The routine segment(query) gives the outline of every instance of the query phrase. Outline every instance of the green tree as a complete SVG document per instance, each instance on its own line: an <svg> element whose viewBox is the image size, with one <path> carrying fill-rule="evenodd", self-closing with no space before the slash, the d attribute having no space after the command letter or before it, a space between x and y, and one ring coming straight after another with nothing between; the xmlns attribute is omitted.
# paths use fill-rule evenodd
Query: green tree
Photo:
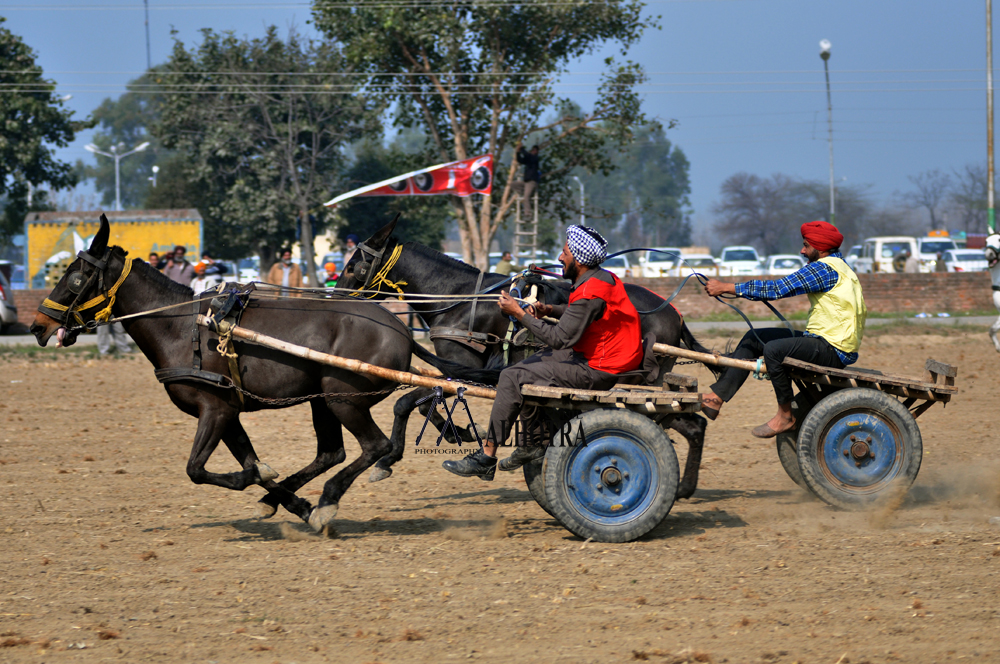
<svg viewBox="0 0 1000 664"><path fill-rule="evenodd" d="M220 34L204 29L202 44L190 51L178 40L162 74L166 83L159 120L153 131L168 148L180 151L188 161L186 172L208 195L207 215L216 227L211 232L232 247L252 248L260 254L262 271L274 261L277 250L291 243L300 229L304 259L314 265L311 216L324 223L323 205L345 167L344 147L378 126L368 100L342 84L339 76L347 67L336 45L301 38L293 32L283 41L272 26L261 39L239 39L231 33Z"/></svg>
<svg viewBox="0 0 1000 664"><path fill-rule="evenodd" d="M618 64L610 59L593 108L585 113L571 113L569 101L557 98L553 86L570 61L615 42L624 53L654 21L642 18L640 0L579 3L496 3L442 2L394 8L391 4L360 4L346 0L325 0L314 3L314 23L333 41L344 44L346 60L365 78L371 91L399 108L397 124L420 127L431 139L437 160L449 161L489 153L508 161L497 164L492 196L449 199L457 218L465 258L486 269L490 242L517 202L511 185L518 167L511 150L532 134L540 135L543 181L539 191L540 205L562 217L572 196L568 178L576 167L608 173L607 146L625 146L632 140L632 128L644 123L636 85L645 80L641 68L632 63ZM540 122L545 110L555 108L558 117L550 122Z"/></svg>
<svg viewBox="0 0 1000 664"><path fill-rule="evenodd" d="M580 176L589 202L589 222L600 230L613 246L621 248L640 246L686 246L691 243L689 162L683 152L670 143L660 123L652 123L637 130L635 143L624 151L610 150L607 159L615 166L609 175L584 173Z"/></svg>
<svg viewBox="0 0 1000 664"><path fill-rule="evenodd" d="M64 109L64 102L55 95L55 82L44 78L42 68L35 63L36 55L20 38L1 25L6 21L0 16L0 62L4 63L0 75L0 115L4 128L0 135L0 195L5 199L4 214L0 220L0 243L7 243L13 235L23 232L23 219L28 210L29 191L43 184L55 189L70 188L77 182L72 164L57 161L51 146L64 147L73 141L77 132L90 127L94 123L72 121L72 111Z"/></svg>

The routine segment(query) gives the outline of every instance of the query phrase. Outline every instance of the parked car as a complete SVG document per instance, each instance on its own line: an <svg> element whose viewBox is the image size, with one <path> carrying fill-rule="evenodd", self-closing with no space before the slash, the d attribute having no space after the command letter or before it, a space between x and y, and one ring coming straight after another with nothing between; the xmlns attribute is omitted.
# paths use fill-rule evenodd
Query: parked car
<svg viewBox="0 0 1000 664"><path fill-rule="evenodd" d="M971 272L988 270L988 263L982 251L976 250L962 250L956 249L944 252L944 260L947 268L947 272Z"/></svg>
<svg viewBox="0 0 1000 664"><path fill-rule="evenodd" d="M715 277L720 276L720 269L717 260L712 256L708 254L685 254L678 263L678 264L672 271L671 276L685 277L696 272L706 276Z"/></svg>
<svg viewBox="0 0 1000 664"><path fill-rule="evenodd" d="M13 294L10 282L5 274L5 270L0 270L0 333L6 332L9 327L17 322L18 318L18 312L13 300ZM13 273L13 265L8 263L10 267L10 272Z"/></svg>
<svg viewBox="0 0 1000 664"><path fill-rule="evenodd" d="M942 237L926 237L917 239L919 253L915 254L920 261L920 271L927 273L934 271L938 253L943 254L950 250L959 250L954 240Z"/></svg>
<svg viewBox="0 0 1000 664"><path fill-rule="evenodd" d="M764 274L775 276L784 276L792 274L804 266L805 262L800 255L790 254L777 254L771 256L766 260Z"/></svg>
<svg viewBox="0 0 1000 664"><path fill-rule="evenodd" d="M853 270L854 268L856 259L861 255L863 249L862 245L853 245L849 250L844 256L845 261Z"/></svg>
<svg viewBox="0 0 1000 664"><path fill-rule="evenodd" d="M622 279L633 276L632 267L628 259L628 254L622 254L622 255L606 259L600 266L615 275ZM636 271L639 272L639 267L636 265Z"/></svg>
<svg viewBox="0 0 1000 664"><path fill-rule="evenodd" d="M638 262L642 272L642 276L653 278L668 275L676 267L681 255L681 249L673 247L654 247L655 251L646 251L641 253L638 258Z"/></svg>
<svg viewBox="0 0 1000 664"><path fill-rule="evenodd" d="M761 273L761 260L755 248L751 246L732 246L723 248L719 260L719 267L721 275L728 276L755 275Z"/></svg>
<svg viewBox="0 0 1000 664"><path fill-rule="evenodd" d="M260 280L259 269L259 256L255 256L247 258L241 259L237 262L238 269L238 281L241 283L247 283Z"/></svg>
<svg viewBox="0 0 1000 664"><path fill-rule="evenodd" d="M915 257L918 252L917 242L916 238L909 236L882 236L868 238L864 241L861 255L855 261L853 266L856 273L887 273L902 272L902 266L894 267L894 260L905 251L910 251Z"/></svg>

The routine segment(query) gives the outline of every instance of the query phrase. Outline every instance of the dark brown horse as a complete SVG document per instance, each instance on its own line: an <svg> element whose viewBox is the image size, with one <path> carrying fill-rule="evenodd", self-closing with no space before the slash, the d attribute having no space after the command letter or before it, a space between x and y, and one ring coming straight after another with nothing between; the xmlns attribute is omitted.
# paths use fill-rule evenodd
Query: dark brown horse
<svg viewBox="0 0 1000 664"><path fill-rule="evenodd" d="M201 357L201 374L165 383L168 396L177 407L199 421L187 467L190 480L240 491L256 483L268 491L261 516L271 516L279 503L318 530L333 521L341 498L356 477L394 448L372 419L370 409L393 391L394 383L311 362L264 347L234 341L242 388L264 398L283 399L328 393L309 399L317 442L317 455L310 464L278 483L276 473L259 460L240 421L240 412L287 407L280 403L265 403L249 398L241 405L238 393L231 388L229 364L216 350L215 335L194 323L197 313L205 314L210 302L192 302L193 290L171 281L140 259L127 259L124 249L108 246L110 226L102 214L101 225L89 249L80 253L40 309L30 330L43 347L54 334L65 345L71 345L82 328L73 324L90 321L109 304L106 295L112 295L111 314L120 317L169 306L165 311L123 320L126 330L155 369L191 370L196 350ZM405 370L410 366L412 335L398 317L376 304L354 300L254 299L245 308L241 324L255 331L327 353L357 359L390 369ZM326 482L317 507L294 494L300 487L346 459L342 426L357 438L363 453ZM221 439L243 467L239 472L209 473L204 466Z"/></svg>
<svg viewBox="0 0 1000 664"><path fill-rule="evenodd" d="M483 274L475 268L415 242L402 244L392 234L397 223L393 220L360 245L338 281L338 288L379 290L379 299L398 295L397 287L409 293L448 295L469 294L492 287L494 294L511 286L506 276L491 273ZM409 304L433 328L448 330L451 336L432 337L437 356L467 367L482 368L502 365L503 345L495 340L505 338L509 322L493 301L482 302L476 307L464 302L453 306L413 301ZM710 353L698 343L676 310L655 293L634 284L626 284L626 292L641 316L643 335L654 335L658 342ZM678 489L678 498L689 498L696 490L707 422L698 414L663 415L658 422L664 428L674 429L686 439L689 449L683 477ZM430 390L415 390L401 397L394 407L395 419L392 432L394 447L391 453L378 461L371 477L373 482L391 476L391 466L402 458L408 418L419 400L428 394ZM551 304L568 303L569 284L563 281L547 282L545 301ZM481 343L461 337L469 329L494 341ZM661 374L670 371L675 361L673 357L661 357L660 362ZM444 420L431 411L432 420L439 429ZM460 430L463 440L470 441L475 439L468 431ZM515 350L510 357L511 363L524 358ZM426 415L430 406L426 403L419 408ZM377 277L383 273L385 282Z"/></svg>

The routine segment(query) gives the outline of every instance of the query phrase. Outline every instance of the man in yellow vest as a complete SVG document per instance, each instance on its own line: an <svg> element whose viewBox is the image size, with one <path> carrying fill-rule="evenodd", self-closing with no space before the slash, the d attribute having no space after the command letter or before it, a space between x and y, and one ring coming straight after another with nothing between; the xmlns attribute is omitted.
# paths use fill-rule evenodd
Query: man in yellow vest
<svg viewBox="0 0 1000 664"><path fill-rule="evenodd" d="M809 263L791 275L774 281L756 280L735 284L709 279L705 287L706 293L712 297L728 294L751 300L774 300L806 293L812 304L805 332L793 332L785 328L760 329L746 334L731 356L738 359L756 359L762 354L777 398L778 412L771 420L751 431L756 438L771 438L798 425L791 413L792 383L781 362L789 357L819 365L840 368L856 362L863 334L867 312L858 278L844 260L839 250L844 238L834 226L824 221L814 221L802 225L803 246L800 253ZM730 401L750 374L746 371L726 368L703 400L703 413L715 421L724 402Z"/></svg>

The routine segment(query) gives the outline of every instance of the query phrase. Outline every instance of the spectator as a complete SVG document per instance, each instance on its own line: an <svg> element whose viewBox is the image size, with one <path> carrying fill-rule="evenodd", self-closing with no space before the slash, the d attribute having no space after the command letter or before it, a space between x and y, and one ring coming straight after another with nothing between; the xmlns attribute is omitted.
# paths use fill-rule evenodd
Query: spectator
<svg viewBox="0 0 1000 664"><path fill-rule="evenodd" d="M98 350L101 356L108 356L116 347L119 354L127 354L131 352L128 337L121 322L117 322L110 325L100 325L97 329L97 340Z"/></svg>
<svg viewBox="0 0 1000 664"><path fill-rule="evenodd" d="M275 263L271 268L268 274L267 282L271 284L285 288L302 288L302 272L298 265L293 263L291 251L286 250L282 253L280 262Z"/></svg>
<svg viewBox="0 0 1000 664"><path fill-rule="evenodd" d="M193 266L185 260L186 248L182 246L177 246L172 254L168 258L167 263L163 271L166 276L172 280L185 286L189 286L194 277L194 273Z"/></svg>
<svg viewBox="0 0 1000 664"><path fill-rule="evenodd" d="M943 256L943 252L937 252L937 259L935 265L935 272L947 272L947 266Z"/></svg>
<svg viewBox="0 0 1000 664"><path fill-rule="evenodd" d="M211 284L213 277L206 276L206 264L202 261L193 266L195 276L190 285L194 292L195 296L219 284L218 280Z"/></svg>
<svg viewBox="0 0 1000 664"><path fill-rule="evenodd" d="M201 263L205 264L205 274L206 278L211 277L215 279L213 286L216 286L223 281L222 276L228 272L228 269L225 264L213 260L208 252L203 252Z"/></svg>
<svg viewBox="0 0 1000 664"><path fill-rule="evenodd" d="M531 148L530 152L525 151L522 145L518 145L517 161L524 166L523 180L512 183L512 187L522 196L522 207L525 221L533 219L533 196L540 182L539 153L539 147L536 145Z"/></svg>
<svg viewBox="0 0 1000 664"><path fill-rule="evenodd" d="M515 272L520 272L523 268L514 263L510 251L504 251L501 259L496 266L495 271L496 273L507 276Z"/></svg>
<svg viewBox="0 0 1000 664"><path fill-rule="evenodd" d="M906 257L905 259L903 273L920 273L920 263L918 259L913 256L911 252L908 250L904 252Z"/></svg>
<svg viewBox="0 0 1000 664"><path fill-rule="evenodd" d="M163 266L160 259L159 255L155 252L151 252L149 255L148 262L150 266L157 270L162 270Z"/></svg>
<svg viewBox="0 0 1000 664"><path fill-rule="evenodd" d="M358 240L359 242L357 235L353 234L348 234L345 240L344 263L344 271L346 268L357 248Z"/></svg>
<svg viewBox="0 0 1000 664"><path fill-rule="evenodd" d="M335 288L338 278L336 266L334 262L327 262L324 267L326 271L326 277L324 285L327 288Z"/></svg>

